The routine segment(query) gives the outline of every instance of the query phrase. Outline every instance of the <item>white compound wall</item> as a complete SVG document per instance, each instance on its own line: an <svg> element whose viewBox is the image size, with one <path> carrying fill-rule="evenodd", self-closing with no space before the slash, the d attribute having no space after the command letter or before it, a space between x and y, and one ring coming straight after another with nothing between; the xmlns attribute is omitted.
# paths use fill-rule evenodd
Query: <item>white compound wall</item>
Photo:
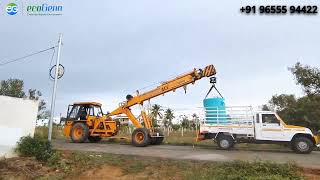
<svg viewBox="0 0 320 180"><path fill-rule="evenodd" d="M29 100L20 98L16 98L4 96L0 96L0 157L11 157L15 155L13 151L15 147L18 140L23 136L29 135L33 136L36 124L37 115L38 109L38 101Z"/></svg>

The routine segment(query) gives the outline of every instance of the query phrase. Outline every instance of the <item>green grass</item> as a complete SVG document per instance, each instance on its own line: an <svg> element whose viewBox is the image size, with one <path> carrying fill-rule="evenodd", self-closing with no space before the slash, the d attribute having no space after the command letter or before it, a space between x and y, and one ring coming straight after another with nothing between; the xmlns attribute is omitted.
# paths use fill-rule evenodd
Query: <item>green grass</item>
<svg viewBox="0 0 320 180"><path fill-rule="evenodd" d="M73 170L65 174L64 178L71 177L76 177L80 173L88 169L88 167L92 168L96 168L102 165L106 165L115 166L121 168L123 175L132 175L142 173L148 173L151 177L156 176L162 177L161 179L171 178L174 177L184 179L218 179L216 180L236 179L304 179L299 172L299 168L294 164L286 163L288 164L274 164L276 163L258 161L252 162L241 161L225 162L206 162L200 161L178 160L174 160L147 158L134 156L107 154L84 152L73 152L69 159L69 165Z"/></svg>
<svg viewBox="0 0 320 180"><path fill-rule="evenodd" d="M52 139L66 139L66 138L63 134L63 127L55 125L53 125L52 132ZM35 132L34 135L41 138L46 139L48 138L48 127L46 126L39 126L35 128Z"/></svg>

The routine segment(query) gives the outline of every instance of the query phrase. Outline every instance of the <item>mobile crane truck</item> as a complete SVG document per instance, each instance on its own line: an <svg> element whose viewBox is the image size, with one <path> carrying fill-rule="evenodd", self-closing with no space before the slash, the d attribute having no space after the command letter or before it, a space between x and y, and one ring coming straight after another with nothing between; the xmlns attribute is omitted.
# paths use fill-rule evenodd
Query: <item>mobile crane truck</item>
<svg viewBox="0 0 320 180"><path fill-rule="evenodd" d="M162 83L152 90L142 93L137 92L137 96L127 95L126 97L126 101L117 108L109 113L103 114L100 103L94 102L80 102L69 105L68 110L67 117L65 121L64 131L64 135L71 138L72 142L81 143L87 140L91 142L96 142L100 141L102 137L108 137L115 136L119 130L120 124L112 119L113 116L122 114L126 115L136 128L135 129L132 134L132 143L134 146L141 147L151 144L161 144L164 138L164 134L153 126L152 122L143 108L142 107L141 114L144 126L139 121L133 114L130 109L132 106L139 105L143 107L144 102L158 96L177 89L183 87L186 92L186 87L188 84L192 84L204 77L210 77L216 74L215 66L209 65L202 69L196 69L196 68L189 72Z"/></svg>

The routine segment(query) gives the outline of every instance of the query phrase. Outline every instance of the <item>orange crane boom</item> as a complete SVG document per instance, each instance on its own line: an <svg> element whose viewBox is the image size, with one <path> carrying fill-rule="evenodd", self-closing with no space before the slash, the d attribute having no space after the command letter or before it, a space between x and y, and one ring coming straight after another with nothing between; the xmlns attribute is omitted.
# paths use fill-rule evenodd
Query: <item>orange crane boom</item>
<svg viewBox="0 0 320 180"><path fill-rule="evenodd" d="M186 85L195 83L195 81L199 80L203 77L208 77L212 76L216 74L216 71L213 65L209 65L202 69L196 69L196 68L189 72L181 75L165 82L162 82L161 85L157 86L157 87L149 91L145 92L141 94L137 91L137 95L133 97L134 96L128 95L127 97L127 101L122 105L111 112L107 114L107 117L110 117L114 115L125 114L132 122L137 128L142 128L141 124L135 117L132 113L130 109L130 107L131 107L138 104L143 105L144 101L146 101L153 98L171 91L175 91L177 89L181 87L186 87ZM153 128L152 123L144 111L142 111L141 114L142 117L146 128L151 129Z"/></svg>

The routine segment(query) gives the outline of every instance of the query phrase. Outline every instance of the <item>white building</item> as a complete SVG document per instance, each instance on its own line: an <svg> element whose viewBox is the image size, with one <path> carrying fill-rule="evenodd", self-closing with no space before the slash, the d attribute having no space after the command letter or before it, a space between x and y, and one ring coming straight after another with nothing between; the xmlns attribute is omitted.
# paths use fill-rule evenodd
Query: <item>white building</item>
<svg viewBox="0 0 320 180"><path fill-rule="evenodd" d="M1 116L0 121L0 157L2 156L9 157L14 155L13 151L16 145L17 141L23 136L31 135L32 137L34 134L38 110L38 101L24 99L5 96L0 96L0 106L1 104L0 112Z"/></svg>

